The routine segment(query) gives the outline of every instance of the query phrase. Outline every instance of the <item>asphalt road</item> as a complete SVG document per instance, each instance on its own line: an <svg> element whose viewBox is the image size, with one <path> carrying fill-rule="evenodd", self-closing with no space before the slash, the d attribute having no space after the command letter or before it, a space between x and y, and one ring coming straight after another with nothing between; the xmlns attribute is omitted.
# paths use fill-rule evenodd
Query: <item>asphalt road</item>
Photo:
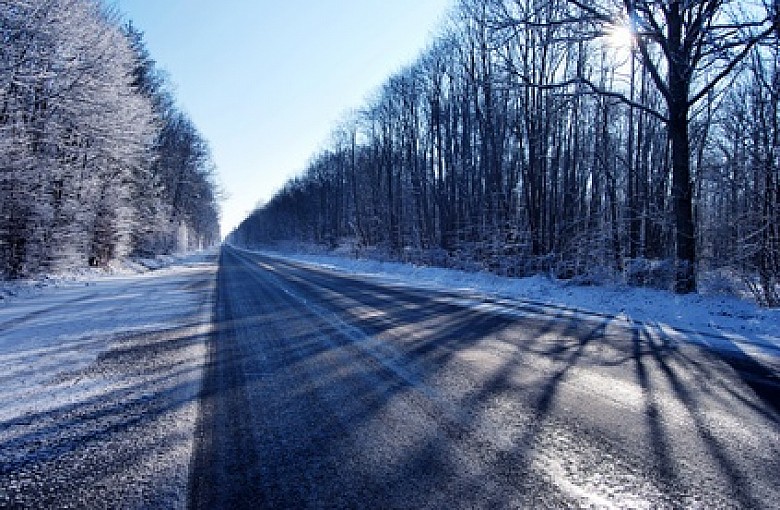
<svg viewBox="0 0 780 510"><path fill-rule="evenodd" d="M582 314L390 284L225 248L218 268L213 335L209 343L190 489L191 508L536 508L607 507L656 508L780 508L780 402L776 373L739 354L722 355L675 339L650 326L631 326L615 318Z"/></svg>

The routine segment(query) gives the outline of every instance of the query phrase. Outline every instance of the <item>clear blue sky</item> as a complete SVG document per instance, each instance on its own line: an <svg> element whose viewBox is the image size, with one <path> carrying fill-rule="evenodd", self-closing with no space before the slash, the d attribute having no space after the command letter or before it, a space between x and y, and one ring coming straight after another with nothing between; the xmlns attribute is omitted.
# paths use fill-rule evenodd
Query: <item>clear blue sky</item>
<svg viewBox="0 0 780 510"><path fill-rule="evenodd" d="M394 72L415 59L430 42L453 1L447 0L220 0L114 0L119 10L143 32L152 57L170 74L180 105L190 116L210 144L227 200L222 205L222 229L225 236L262 200L268 200L286 180L304 170L309 159L327 142L331 131L350 109L357 108Z"/></svg>

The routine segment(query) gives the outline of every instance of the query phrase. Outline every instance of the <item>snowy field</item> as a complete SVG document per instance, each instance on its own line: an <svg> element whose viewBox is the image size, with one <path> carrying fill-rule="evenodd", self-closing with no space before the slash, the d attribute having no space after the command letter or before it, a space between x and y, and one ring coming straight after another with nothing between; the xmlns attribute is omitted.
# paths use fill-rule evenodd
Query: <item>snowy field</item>
<svg viewBox="0 0 780 510"><path fill-rule="evenodd" d="M5 286L7 297L0 302L0 507L84 507L88 501L102 501L107 507L166 508L185 506L189 467L207 339L210 328L216 256L206 253L158 263L165 268L139 273L140 268L127 268L112 277L91 273Z"/></svg>
<svg viewBox="0 0 780 510"><path fill-rule="evenodd" d="M461 290L465 296L478 301L485 297L497 297L507 300L533 304L556 312L610 315L645 327L662 330L678 340L699 343L718 349L730 349L736 347L761 359L776 369L780 369L780 310L761 308L750 302L733 296L719 295L676 295L670 292L653 289L611 285L601 286L579 286L541 276L522 278L506 278L487 273L473 273L456 270L333 256L290 253L262 252L266 255L283 257L336 270L371 276L396 283L427 287L442 290Z"/></svg>

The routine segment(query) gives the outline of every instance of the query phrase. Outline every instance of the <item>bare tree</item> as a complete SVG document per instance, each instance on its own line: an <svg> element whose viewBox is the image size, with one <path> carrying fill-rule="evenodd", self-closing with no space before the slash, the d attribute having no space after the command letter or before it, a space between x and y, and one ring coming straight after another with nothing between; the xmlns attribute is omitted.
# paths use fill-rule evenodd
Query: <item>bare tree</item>
<svg viewBox="0 0 780 510"><path fill-rule="evenodd" d="M361 246L384 256L489 270L514 275L543 270L564 278L624 278L631 283L692 292L697 288L697 271L711 268L716 253L751 261L742 265L763 288L775 289L777 258L777 116L776 71L777 3L753 4L728 0L652 1L606 0L461 0L445 31L413 65L390 77L359 117L348 120L334 146L313 160L310 169L242 223L233 238L249 243L283 238L333 243L352 238ZM620 59L606 36L621 27L632 32ZM713 124L728 111L739 112L743 128L718 128ZM739 82L748 93L728 95L726 89ZM746 219L732 229L731 211ZM725 238L716 247L712 241L717 232Z"/></svg>
<svg viewBox="0 0 780 510"><path fill-rule="evenodd" d="M672 195L675 215L677 272L675 290L680 293L696 291L696 230L694 214L694 190L691 172L691 156L689 126L693 108L728 78L750 52L753 47L778 28L777 7L770 11L760 5L742 1L716 0L671 0L666 2L643 0L625 0L620 3L610 2L605 5L587 3L579 0L568 0L584 13L583 20L601 27L602 34L611 27L626 22L634 32L642 64L647 68L654 84L665 100L666 112L658 112L666 120L671 147L672 173Z"/></svg>

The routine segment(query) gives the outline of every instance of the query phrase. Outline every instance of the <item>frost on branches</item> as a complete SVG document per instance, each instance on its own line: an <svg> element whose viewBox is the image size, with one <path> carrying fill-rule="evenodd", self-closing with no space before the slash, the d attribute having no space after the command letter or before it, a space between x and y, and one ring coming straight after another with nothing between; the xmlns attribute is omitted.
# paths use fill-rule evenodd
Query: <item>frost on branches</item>
<svg viewBox="0 0 780 510"><path fill-rule="evenodd" d="M163 80L143 44L142 35L130 25L122 26L116 13L97 0L0 0L0 231L0 276L7 278L88 265L104 265L114 259L133 254L150 255L212 244L219 239L214 170L206 145L190 121L177 110ZM177 232L183 227L190 233L187 246L176 246ZM174 131L177 143L165 141Z"/></svg>

